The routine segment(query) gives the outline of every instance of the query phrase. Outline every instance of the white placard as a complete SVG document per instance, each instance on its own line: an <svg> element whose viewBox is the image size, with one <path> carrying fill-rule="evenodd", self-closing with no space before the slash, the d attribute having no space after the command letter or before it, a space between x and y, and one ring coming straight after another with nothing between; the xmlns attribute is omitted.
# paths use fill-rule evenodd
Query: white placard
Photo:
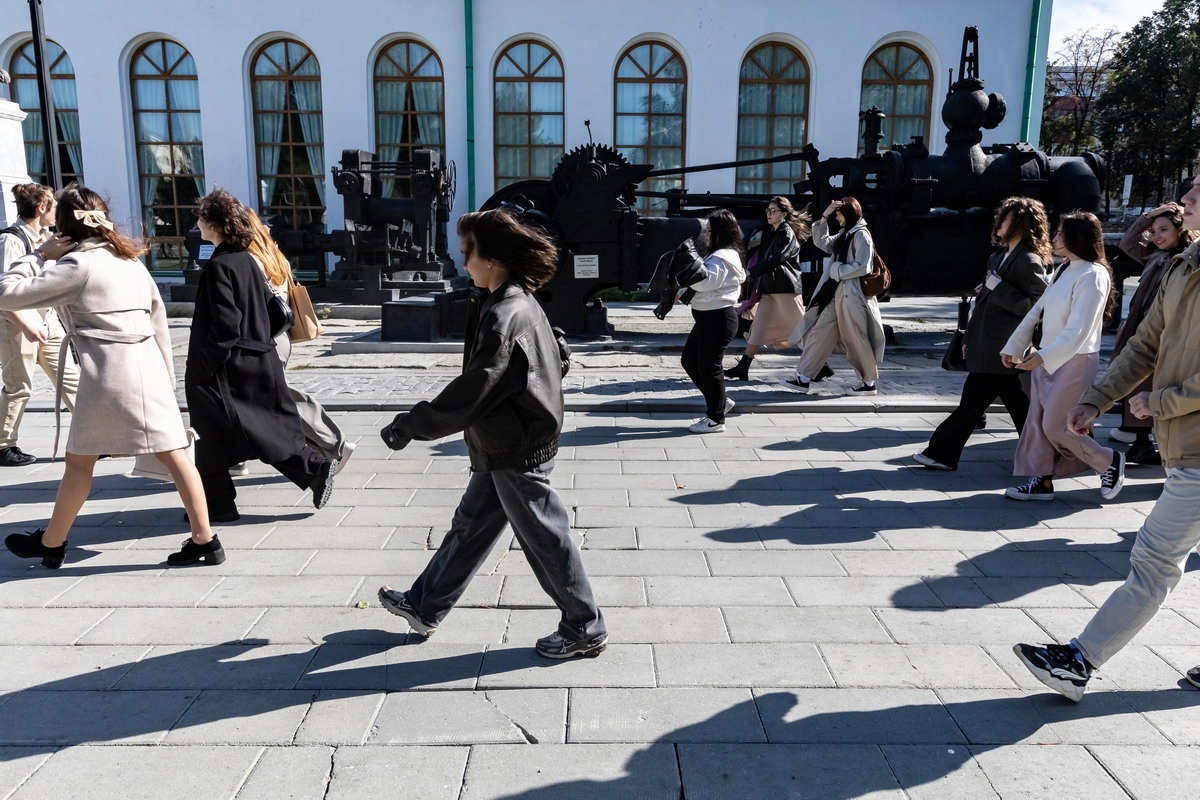
<svg viewBox="0 0 1200 800"><path fill-rule="evenodd" d="M197 260L202 262L211 259L215 246L209 243L205 243L198 249Z"/></svg>
<svg viewBox="0 0 1200 800"><path fill-rule="evenodd" d="M596 254L588 255L574 255L574 278L599 279L599 256Z"/></svg>

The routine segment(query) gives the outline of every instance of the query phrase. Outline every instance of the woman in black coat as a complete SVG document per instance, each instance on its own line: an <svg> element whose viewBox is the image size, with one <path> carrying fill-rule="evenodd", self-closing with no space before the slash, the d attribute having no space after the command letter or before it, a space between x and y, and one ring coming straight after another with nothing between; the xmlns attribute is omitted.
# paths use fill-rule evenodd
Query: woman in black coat
<svg viewBox="0 0 1200 800"><path fill-rule="evenodd" d="M994 217L993 236L1001 245L989 258L985 281L977 289L975 307L964 334L964 352L968 371L958 408L933 432L927 449L912 456L920 465L937 470L956 470L964 447L981 416L998 396L1003 402L1018 432L1023 428L1029 407L1029 398L1017 370L1004 367L999 351L1047 287L1046 267L1051 261L1047 216L1041 202L1027 198L1011 197L1002 202Z"/></svg>
<svg viewBox="0 0 1200 800"><path fill-rule="evenodd" d="M196 464L205 488L210 516L217 523L237 520L236 490L228 471L231 465L254 458L266 462L302 489L312 489L315 508L323 508L332 492L334 462L305 445L298 411L287 389L282 366L274 346L267 305L272 293L256 260L246 251L253 234L248 209L229 193L220 189L200 200L199 226L204 239L217 245L199 280L185 373L185 390L192 427L197 431Z"/></svg>

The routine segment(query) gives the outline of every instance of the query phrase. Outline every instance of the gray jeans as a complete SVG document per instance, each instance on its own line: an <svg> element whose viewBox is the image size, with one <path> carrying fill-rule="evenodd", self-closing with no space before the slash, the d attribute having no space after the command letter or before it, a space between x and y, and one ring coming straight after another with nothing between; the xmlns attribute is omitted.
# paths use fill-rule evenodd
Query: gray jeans
<svg viewBox="0 0 1200 800"><path fill-rule="evenodd" d="M406 594L421 618L435 624L445 618L468 585L503 532L506 524L510 524L540 585L562 612L558 632L571 641L598 636L606 632L603 616L596 605L579 550L570 537L567 508L549 482L553 461L535 468L472 473L467 488L455 512L450 530L429 563Z"/></svg>
<svg viewBox="0 0 1200 800"><path fill-rule="evenodd" d="M1183 565L1190 553L1200 542L1200 468L1168 468L1161 495L1138 532L1130 557L1131 568L1127 580L1109 596L1074 642L1092 666L1099 667L1119 651L1152 619L1183 574Z"/></svg>

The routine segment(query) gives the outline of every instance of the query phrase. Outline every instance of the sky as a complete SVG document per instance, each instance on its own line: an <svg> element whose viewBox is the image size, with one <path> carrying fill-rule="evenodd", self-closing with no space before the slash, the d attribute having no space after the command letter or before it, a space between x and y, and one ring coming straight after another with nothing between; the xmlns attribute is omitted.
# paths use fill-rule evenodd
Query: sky
<svg viewBox="0 0 1200 800"><path fill-rule="evenodd" d="M1094 26L1098 31L1111 27L1122 33L1129 31L1140 19L1162 9L1164 0L1053 0L1049 49L1050 57L1060 48L1064 38Z"/></svg>

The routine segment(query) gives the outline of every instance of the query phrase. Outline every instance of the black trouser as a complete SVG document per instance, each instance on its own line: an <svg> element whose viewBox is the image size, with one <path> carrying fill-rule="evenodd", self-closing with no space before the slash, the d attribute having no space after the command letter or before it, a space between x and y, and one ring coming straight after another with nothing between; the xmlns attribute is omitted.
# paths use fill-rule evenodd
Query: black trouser
<svg viewBox="0 0 1200 800"><path fill-rule="evenodd" d="M982 415L998 396L1005 406L1018 432L1023 429L1029 408L1030 402L1019 373L996 374L969 372L963 385L959 406L934 430L924 454L944 465L956 468L963 449Z"/></svg>
<svg viewBox="0 0 1200 800"><path fill-rule="evenodd" d="M229 473L230 461L218 451L214 453L208 452L203 439L196 439L196 462L203 486L210 515L237 512L235 483ZM309 489L317 478L321 468L327 459L319 452L306 445L297 453L280 462L266 462L301 489Z"/></svg>
<svg viewBox="0 0 1200 800"><path fill-rule="evenodd" d="M733 306L709 311L691 310L695 323L684 346L681 358L682 367L703 395L706 403L708 418L717 423L724 422L726 401L725 382L722 364L725 351L737 332L737 316Z"/></svg>

